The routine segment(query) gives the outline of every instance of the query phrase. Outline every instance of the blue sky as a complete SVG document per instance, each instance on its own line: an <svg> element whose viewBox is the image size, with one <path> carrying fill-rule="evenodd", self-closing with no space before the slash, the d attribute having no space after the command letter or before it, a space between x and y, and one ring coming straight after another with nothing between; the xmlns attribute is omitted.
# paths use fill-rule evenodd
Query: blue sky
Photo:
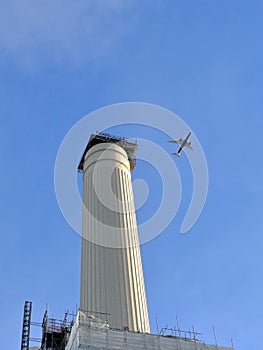
<svg viewBox="0 0 263 350"><path fill-rule="evenodd" d="M205 0L179 1L166 0L51 1L1 0L0 43L0 106L1 214L1 347L12 349L20 347L23 304L25 300L33 300L33 321L41 321L47 302L51 316L63 317L65 309L74 310L79 300L80 239L66 223L57 204L53 184L54 165L59 145L70 128L83 116L99 108L110 104L129 101L142 101L162 106L182 117L196 134L206 154L210 179L208 198L202 216L186 236L180 234L180 227L191 197L192 181L190 168L185 157L176 160L183 184L183 199L175 220L158 238L142 246L142 254L151 327L155 333L155 317L158 316L159 326L174 325L178 314L181 327L189 329L193 326L203 334L200 338L213 343L212 325L216 327L218 343L230 346L232 336L237 350L261 349L262 297L263 238L262 233L262 125L262 58L263 1ZM139 162L133 176L147 180L150 192L149 203L138 214L138 220L142 222L159 199L152 171ZM164 137L152 131L138 129L138 137L142 135L164 144ZM172 151L171 146L165 145L167 152Z"/></svg>

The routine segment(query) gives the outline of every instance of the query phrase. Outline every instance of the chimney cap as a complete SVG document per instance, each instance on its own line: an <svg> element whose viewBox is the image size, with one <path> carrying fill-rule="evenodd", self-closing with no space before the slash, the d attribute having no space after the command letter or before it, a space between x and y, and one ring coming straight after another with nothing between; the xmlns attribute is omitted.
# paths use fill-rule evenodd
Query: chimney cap
<svg viewBox="0 0 263 350"><path fill-rule="evenodd" d="M96 134L91 134L87 145L82 155L80 162L78 166L78 171L81 172L83 171L83 168L85 156L89 149L90 149L97 144L102 143L113 143L118 145L123 148L126 152L130 163L131 169L134 169L136 162L135 153L137 149L137 141L135 140L129 140L126 138L108 134L108 133L97 132Z"/></svg>

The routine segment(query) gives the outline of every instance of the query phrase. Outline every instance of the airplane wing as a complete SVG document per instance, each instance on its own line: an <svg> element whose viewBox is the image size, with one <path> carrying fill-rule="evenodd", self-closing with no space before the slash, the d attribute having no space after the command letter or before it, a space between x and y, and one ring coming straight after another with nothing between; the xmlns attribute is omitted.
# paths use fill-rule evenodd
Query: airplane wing
<svg viewBox="0 0 263 350"><path fill-rule="evenodd" d="M191 147L191 143L187 143L186 142L185 147L187 147L191 150L193 151L194 150L192 146Z"/></svg>
<svg viewBox="0 0 263 350"><path fill-rule="evenodd" d="M177 140L173 140L167 141L171 143L175 143L181 145L182 145L183 141L184 140L181 139Z"/></svg>
<svg viewBox="0 0 263 350"><path fill-rule="evenodd" d="M174 142L180 145L182 145L183 141L184 140L178 139L180 140L175 140Z"/></svg>

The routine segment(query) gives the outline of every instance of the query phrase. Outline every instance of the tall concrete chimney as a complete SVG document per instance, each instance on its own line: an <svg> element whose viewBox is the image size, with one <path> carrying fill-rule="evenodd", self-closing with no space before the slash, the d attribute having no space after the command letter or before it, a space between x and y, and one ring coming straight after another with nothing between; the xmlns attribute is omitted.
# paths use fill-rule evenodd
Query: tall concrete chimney
<svg viewBox="0 0 263 350"><path fill-rule="evenodd" d="M134 167L137 144L124 139L111 136L107 134L91 135L78 168L83 172L83 217L82 240L80 309L88 314L108 321L110 328L119 329L126 329L137 332L150 333L147 304L137 228L130 169Z"/></svg>

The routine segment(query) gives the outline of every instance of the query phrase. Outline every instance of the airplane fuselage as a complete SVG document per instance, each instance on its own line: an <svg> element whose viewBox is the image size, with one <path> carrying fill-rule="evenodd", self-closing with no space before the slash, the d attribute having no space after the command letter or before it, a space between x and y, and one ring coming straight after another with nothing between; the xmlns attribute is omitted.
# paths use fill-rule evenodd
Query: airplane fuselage
<svg viewBox="0 0 263 350"><path fill-rule="evenodd" d="M179 149L177 153L180 153L184 146L186 145L189 138L191 134L191 132L189 132L185 139L183 141L180 148Z"/></svg>
<svg viewBox="0 0 263 350"><path fill-rule="evenodd" d="M184 140L180 139L180 140L171 141L169 142L174 142L179 144L180 146L177 152L176 153L172 153L179 157L180 155L181 150L186 146L192 150L194 149L191 146L191 142L188 143L188 140L191 134L191 130L187 135L185 139Z"/></svg>
<svg viewBox="0 0 263 350"><path fill-rule="evenodd" d="M187 142L191 134L191 133L190 131L183 142L183 144L184 146Z"/></svg>

